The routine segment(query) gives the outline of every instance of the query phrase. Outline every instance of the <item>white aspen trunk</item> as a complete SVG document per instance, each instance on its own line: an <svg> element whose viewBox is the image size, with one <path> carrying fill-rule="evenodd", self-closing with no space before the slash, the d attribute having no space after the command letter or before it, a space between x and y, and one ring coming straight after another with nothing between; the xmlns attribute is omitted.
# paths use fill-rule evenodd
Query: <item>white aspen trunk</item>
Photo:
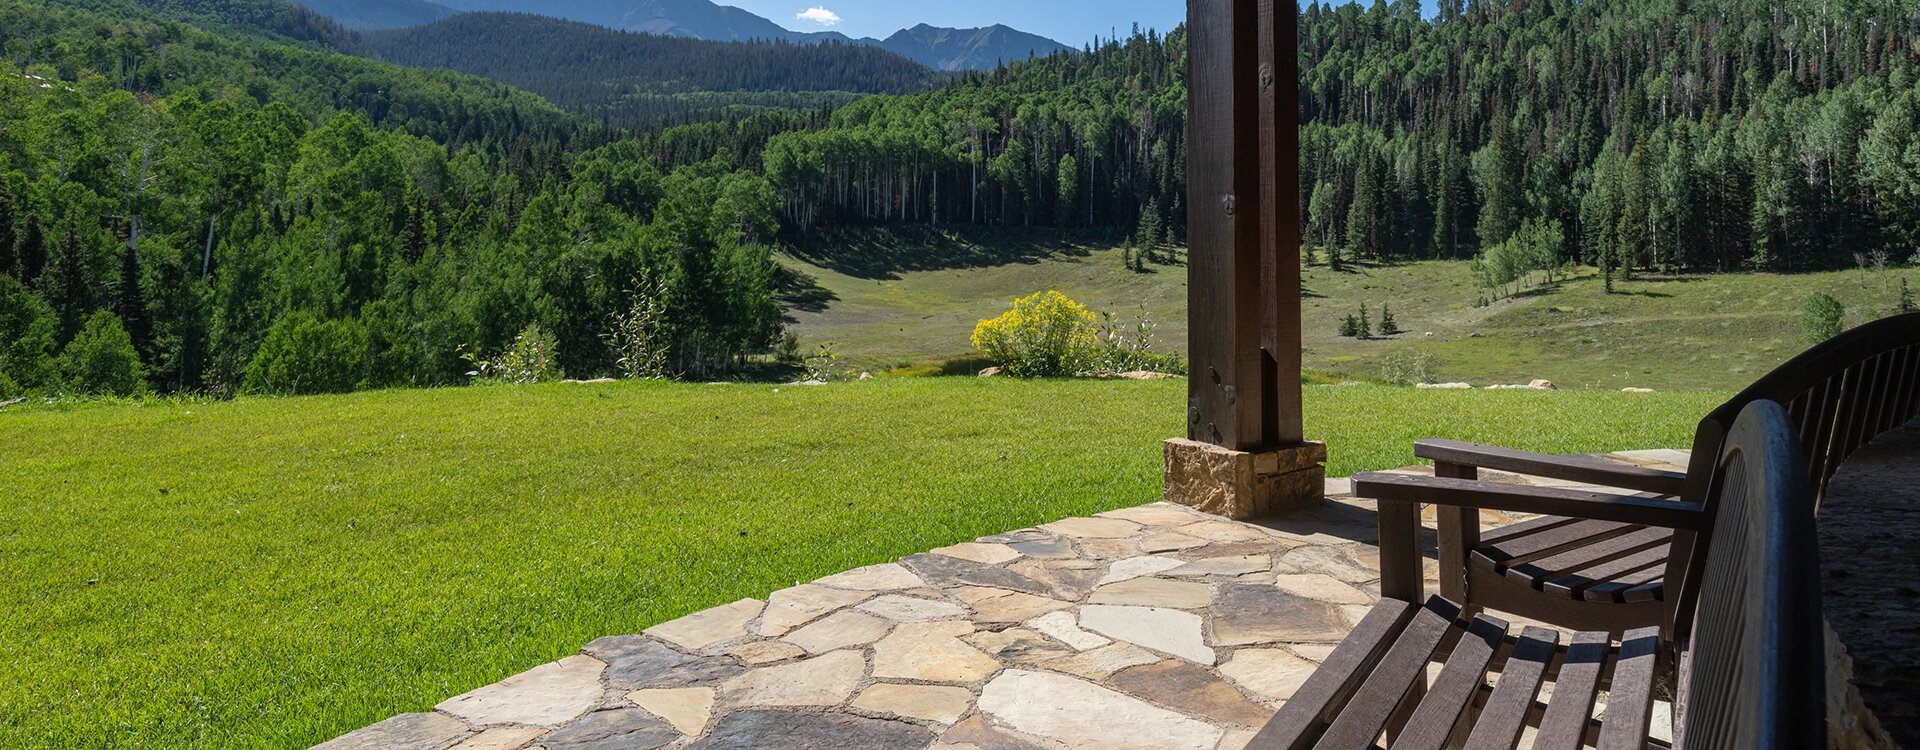
<svg viewBox="0 0 1920 750"><path fill-rule="evenodd" d="M209 216L209 221L205 246L203 254L202 279L207 278L210 272L211 253L215 242L215 228L217 220L217 214Z"/></svg>

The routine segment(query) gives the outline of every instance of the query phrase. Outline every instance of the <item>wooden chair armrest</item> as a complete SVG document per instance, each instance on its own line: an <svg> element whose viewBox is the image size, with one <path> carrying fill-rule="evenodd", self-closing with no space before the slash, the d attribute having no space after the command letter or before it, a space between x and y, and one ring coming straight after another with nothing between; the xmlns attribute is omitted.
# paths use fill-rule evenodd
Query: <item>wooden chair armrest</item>
<svg viewBox="0 0 1920 750"><path fill-rule="evenodd" d="M1416 441L1414 452L1417 457L1438 462L1591 484L1673 496L1684 493L1686 474L1624 465L1589 456L1543 454L1451 440L1432 439Z"/></svg>
<svg viewBox="0 0 1920 750"><path fill-rule="evenodd" d="M1706 516L1699 504L1674 500L1564 489L1509 485L1481 481L1383 473L1364 473L1353 477L1354 495L1387 503L1430 504L1570 517L1700 531L1705 531Z"/></svg>

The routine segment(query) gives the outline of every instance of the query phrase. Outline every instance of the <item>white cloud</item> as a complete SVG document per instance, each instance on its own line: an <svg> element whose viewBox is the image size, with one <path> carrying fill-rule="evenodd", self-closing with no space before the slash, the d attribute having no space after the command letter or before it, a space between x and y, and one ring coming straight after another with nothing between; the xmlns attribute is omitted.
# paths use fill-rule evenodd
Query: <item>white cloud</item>
<svg viewBox="0 0 1920 750"><path fill-rule="evenodd" d="M823 7L815 7L797 14L795 19L810 22L823 26L834 26L842 20L840 16Z"/></svg>

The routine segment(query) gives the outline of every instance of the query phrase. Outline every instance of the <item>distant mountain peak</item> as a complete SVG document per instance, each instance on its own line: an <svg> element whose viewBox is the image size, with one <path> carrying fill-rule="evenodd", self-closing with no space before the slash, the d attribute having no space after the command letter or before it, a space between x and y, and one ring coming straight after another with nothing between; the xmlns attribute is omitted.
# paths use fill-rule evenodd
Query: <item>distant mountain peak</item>
<svg viewBox="0 0 1920 750"><path fill-rule="evenodd" d="M884 39L853 39L837 31L797 32L740 8L717 4L709 0L436 0L453 11L499 11L529 13L645 33L716 41L783 40L801 43L837 42L863 44L885 48L937 69L948 71L990 69L1002 62L1075 49L1058 42L999 24L975 29L952 29L921 23ZM356 18L363 28L392 28L431 21L437 7L425 0L310 0L316 11L331 16L320 4ZM355 9L380 6L386 3L426 5L409 16L363 12ZM397 18L422 18L426 20L398 23Z"/></svg>

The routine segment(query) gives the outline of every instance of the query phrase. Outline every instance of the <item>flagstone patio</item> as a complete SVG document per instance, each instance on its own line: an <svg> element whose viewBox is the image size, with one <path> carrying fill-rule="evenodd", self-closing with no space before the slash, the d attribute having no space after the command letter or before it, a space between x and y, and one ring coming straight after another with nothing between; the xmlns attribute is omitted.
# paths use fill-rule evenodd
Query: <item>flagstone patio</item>
<svg viewBox="0 0 1920 750"><path fill-rule="evenodd" d="M1350 496L1346 480L1329 480L1325 504L1259 523L1235 523L1164 502L1056 521L855 570L682 617L635 634L601 638L574 655L442 702L430 713L401 715L322 744L315 750L718 750L724 748L871 748L882 750L1240 749L1368 609L1379 591L1374 506ZM1610 454L1636 464L1683 471L1687 454L1676 450ZM1488 475L1491 480L1526 482L1522 477ZM1514 520L1489 513L1492 524Z"/></svg>

